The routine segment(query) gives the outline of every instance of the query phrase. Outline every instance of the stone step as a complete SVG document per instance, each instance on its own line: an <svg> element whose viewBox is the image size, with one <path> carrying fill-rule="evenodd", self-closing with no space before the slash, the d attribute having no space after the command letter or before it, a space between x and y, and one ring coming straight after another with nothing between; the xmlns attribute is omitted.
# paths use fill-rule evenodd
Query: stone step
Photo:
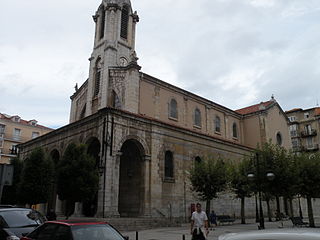
<svg viewBox="0 0 320 240"><path fill-rule="evenodd" d="M165 218L78 218L72 217L74 218L69 218L69 220L77 220L98 221L105 221L109 223L117 229L122 232L127 231L138 231L156 228L169 227L174 227L181 226L181 222L172 220Z"/></svg>

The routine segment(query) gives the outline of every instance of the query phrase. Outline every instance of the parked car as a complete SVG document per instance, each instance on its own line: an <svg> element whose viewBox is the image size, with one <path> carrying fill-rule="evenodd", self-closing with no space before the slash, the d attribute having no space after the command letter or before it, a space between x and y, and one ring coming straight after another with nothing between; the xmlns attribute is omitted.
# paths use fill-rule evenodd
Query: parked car
<svg viewBox="0 0 320 240"><path fill-rule="evenodd" d="M46 218L40 213L32 209L26 208L18 208L11 207L7 208L0 208L0 240L19 240L22 234L26 234L30 232L40 225L46 221Z"/></svg>
<svg viewBox="0 0 320 240"><path fill-rule="evenodd" d="M105 222L79 221L66 220L62 221L49 221L40 226L20 240L128 240L128 237L123 236L114 228L109 224Z"/></svg>
<svg viewBox="0 0 320 240"><path fill-rule="evenodd" d="M281 229L274 229L254 231L251 231L239 233L232 233L226 234L219 236L218 240L319 240L320 238L320 229L302 228L297 228L287 229L283 228Z"/></svg>

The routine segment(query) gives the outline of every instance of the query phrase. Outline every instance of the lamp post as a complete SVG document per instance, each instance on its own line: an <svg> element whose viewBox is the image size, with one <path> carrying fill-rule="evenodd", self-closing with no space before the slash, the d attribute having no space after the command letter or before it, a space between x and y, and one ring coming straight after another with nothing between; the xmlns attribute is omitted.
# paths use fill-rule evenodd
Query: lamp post
<svg viewBox="0 0 320 240"><path fill-rule="evenodd" d="M264 219L262 203L261 184L260 166L259 159L259 155L257 152L255 158L256 162L255 166L256 168L256 177L254 173L250 173L246 176L251 180L257 179L256 180L258 193L259 203L259 229L264 229L265 227L264 223ZM273 172L267 172L266 175L267 179L271 181L275 178L275 176Z"/></svg>

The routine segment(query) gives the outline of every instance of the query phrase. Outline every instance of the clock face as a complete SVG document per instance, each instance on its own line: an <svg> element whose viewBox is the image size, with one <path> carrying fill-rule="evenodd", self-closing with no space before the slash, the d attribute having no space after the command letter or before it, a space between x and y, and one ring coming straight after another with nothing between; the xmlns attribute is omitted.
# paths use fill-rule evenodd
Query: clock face
<svg viewBox="0 0 320 240"><path fill-rule="evenodd" d="M128 63L126 58L122 57L119 59L119 65L123 67L127 65L127 63Z"/></svg>

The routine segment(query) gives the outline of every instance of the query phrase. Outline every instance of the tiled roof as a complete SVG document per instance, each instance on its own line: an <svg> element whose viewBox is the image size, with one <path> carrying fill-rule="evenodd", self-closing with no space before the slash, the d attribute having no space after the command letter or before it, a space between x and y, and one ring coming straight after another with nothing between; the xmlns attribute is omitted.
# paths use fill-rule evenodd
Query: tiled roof
<svg viewBox="0 0 320 240"><path fill-rule="evenodd" d="M296 108L286 111L286 113L290 113L299 111L303 111L302 110L301 108Z"/></svg>
<svg viewBox="0 0 320 240"><path fill-rule="evenodd" d="M53 130L53 129L46 127L42 125L37 124L37 121L33 119L28 121L28 120L21 119L18 115L11 116L7 114L1 113L0 114L0 119L10 120L14 122L12 119L15 117L19 117L20 119L20 121L19 122L15 122L17 123L25 125L32 126L45 129L49 130ZM36 125L32 125L31 123L32 121L36 122Z"/></svg>
<svg viewBox="0 0 320 240"><path fill-rule="evenodd" d="M237 113L244 115L253 113L261 111L265 109L274 103L276 101L269 100L271 101L263 102L262 102L258 104L247 107L240 109L236 110Z"/></svg>

